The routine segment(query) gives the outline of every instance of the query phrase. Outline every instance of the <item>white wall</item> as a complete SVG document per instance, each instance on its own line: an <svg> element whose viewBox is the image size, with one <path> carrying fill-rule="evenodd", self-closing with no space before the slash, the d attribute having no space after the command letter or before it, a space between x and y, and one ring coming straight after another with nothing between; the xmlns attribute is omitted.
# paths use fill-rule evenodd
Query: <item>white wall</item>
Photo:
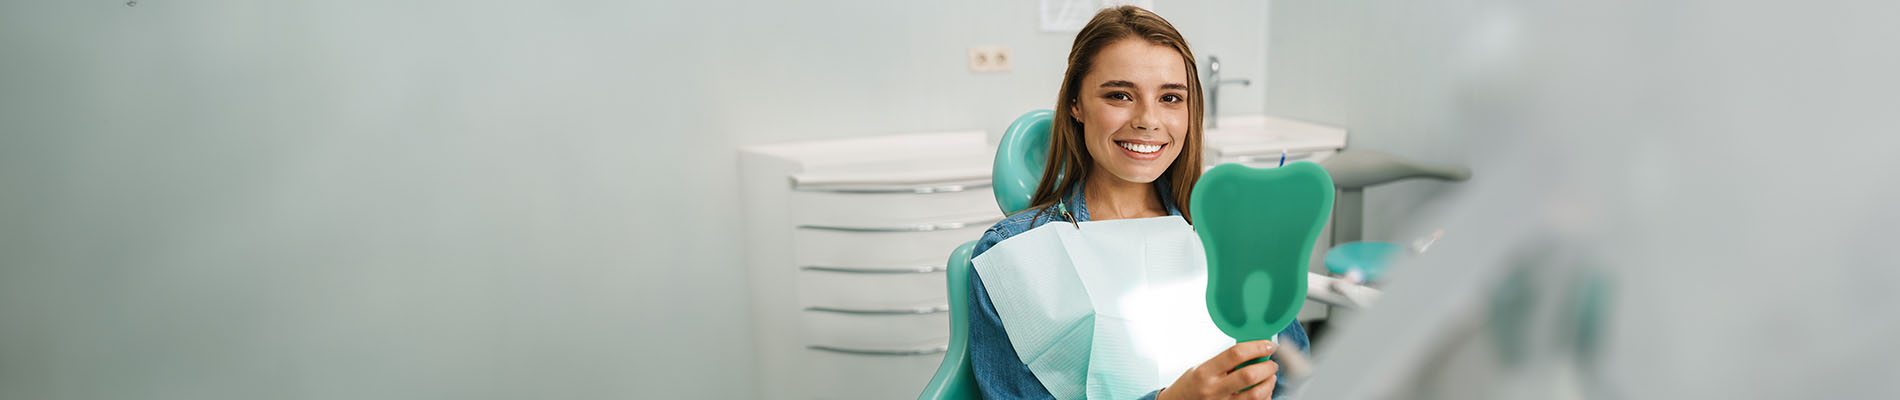
<svg viewBox="0 0 1900 400"><path fill-rule="evenodd" d="M1482 56L1471 44L1471 37L1490 27L1476 27L1480 1L1391 2L1368 1L1313 1L1275 0L1268 47L1272 56L1266 106L1270 113L1349 128L1348 149L1378 150L1425 162L1471 165L1471 133L1453 124L1466 99L1457 98L1458 86L1470 72L1462 70ZM1365 214L1367 240L1407 240L1421 232L1402 232L1400 227L1442 194L1455 189L1456 183L1411 180L1368 189ZM1488 171L1474 171L1477 177Z"/></svg>
<svg viewBox="0 0 1900 400"><path fill-rule="evenodd" d="M0 3L0 346L0 399L752 398L734 151L744 144L977 127L997 133L1021 111L1050 106L1072 34L1037 32L1034 1L916 2L466 2L430 1L288 2L146 0L131 8L118 1L19 1ZM1182 28L1200 55L1220 54L1233 76L1262 78L1265 62L1264 1L1159 1L1158 11ZM1011 45L1017 70L1001 75L971 75L963 64L965 46ZM1264 85L1226 88L1223 109L1237 115L1261 112Z"/></svg>

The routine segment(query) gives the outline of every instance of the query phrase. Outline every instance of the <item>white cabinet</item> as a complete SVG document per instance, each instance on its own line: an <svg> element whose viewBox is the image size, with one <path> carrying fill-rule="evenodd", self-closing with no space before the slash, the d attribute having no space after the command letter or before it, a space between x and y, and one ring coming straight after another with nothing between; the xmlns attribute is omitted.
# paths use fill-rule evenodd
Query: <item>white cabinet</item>
<svg viewBox="0 0 1900 400"><path fill-rule="evenodd" d="M913 399L928 382L948 345L949 319L943 265L951 250L961 243L978 239L986 228L1002 218L989 188L989 174L994 148L986 143L983 131L897 135L748 147L740 155L753 309L760 396L775 399Z"/></svg>

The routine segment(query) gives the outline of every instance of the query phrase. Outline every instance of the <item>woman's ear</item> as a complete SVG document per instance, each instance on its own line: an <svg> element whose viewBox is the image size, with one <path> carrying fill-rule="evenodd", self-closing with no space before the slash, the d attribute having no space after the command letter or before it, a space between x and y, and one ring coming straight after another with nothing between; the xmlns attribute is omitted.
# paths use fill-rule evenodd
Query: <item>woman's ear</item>
<svg viewBox="0 0 1900 400"><path fill-rule="evenodd" d="M1079 106L1078 102L1072 100L1070 106L1071 110L1071 116L1075 123L1082 123L1084 118L1081 108Z"/></svg>

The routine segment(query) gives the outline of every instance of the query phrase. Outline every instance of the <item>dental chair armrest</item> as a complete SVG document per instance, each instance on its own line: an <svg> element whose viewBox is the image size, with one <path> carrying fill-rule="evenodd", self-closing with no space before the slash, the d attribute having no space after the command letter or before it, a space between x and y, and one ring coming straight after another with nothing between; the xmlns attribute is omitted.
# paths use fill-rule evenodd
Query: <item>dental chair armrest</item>
<svg viewBox="0 0 1900 400"><path fill-rule="evenodd" d="M1366 150L1353 150L1341 152L1320 162L1332 177L1336 187L1343 189L1355 189L1407 179L1424 178L1451 181L1463 181L1469 179L1471 172L1469 168L1459 166L1427 164L1414 161L1386 153Z"/></svg>
<svg viewBox="0 0 1900 400"><path fill-rule="evenodd" d="M1354 283L1338 278L1309 272L1307 298L1316 301L1330 305L1352 308L1364 308L1376 301L1383 294L1380 290Z"/></svg>

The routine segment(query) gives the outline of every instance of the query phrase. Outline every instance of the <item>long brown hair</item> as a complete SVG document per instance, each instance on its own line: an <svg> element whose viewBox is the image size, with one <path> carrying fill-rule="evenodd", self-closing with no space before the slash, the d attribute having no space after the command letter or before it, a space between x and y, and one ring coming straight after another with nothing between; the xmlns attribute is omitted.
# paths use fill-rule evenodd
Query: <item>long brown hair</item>
<svg viewBox="0 0 1900 400"><path fill-rule="evenodd" d="M1104 48L1123 39L1138 38L1153 44L1172 47L1179 53L1187 69L1188 87L1189 129L1179 154L1164 174L1168 181L1169 195L1184 219L1191 221L1188 206L1192 188L1202 174L1202 135L1203 97L1194 57L1185 39L1168 21L1149 11L1133 6L1122 6L1103 10L1082 28L1075 39L1068 60L1068 65L1054 111L1048 158L1043 177L1033 195L1030 208L1043 208L1054 204L1066 196L1067 189L1086 180L1093 161L1085 146L1082 125L1073 116L1071 107L1077 100L1083 79L1092 69L1095 56Z"/></svg>

